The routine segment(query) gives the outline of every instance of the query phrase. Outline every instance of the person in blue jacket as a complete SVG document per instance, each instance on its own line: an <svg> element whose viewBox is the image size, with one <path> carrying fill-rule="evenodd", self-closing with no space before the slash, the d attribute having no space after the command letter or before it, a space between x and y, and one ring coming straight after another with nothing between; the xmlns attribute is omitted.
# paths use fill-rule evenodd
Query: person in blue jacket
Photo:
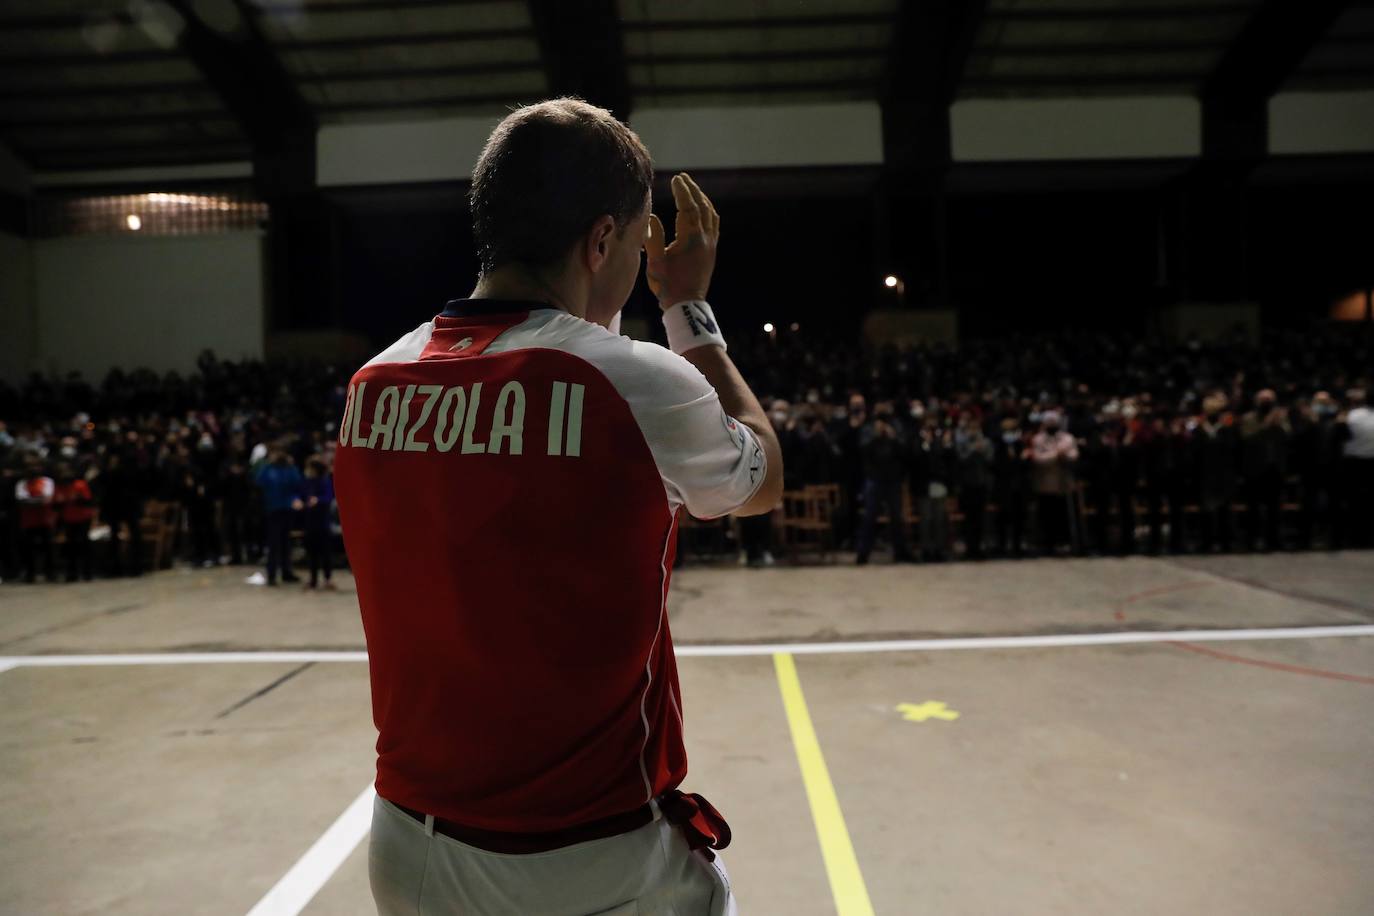
<svg viewBox="0 0 1374 916"><path fill-rule="evenodd" d="M312 590L318 586L321 571L324 579L323 588L333 591L332 574L331 526L334 491L332 478L324 461L317 457L311 457L306 463L306 470L301 492L304 508L305 545L310 569L310 579L306 587Z"/></svg>
<svg viewBox="0 0 1374 916"><path fill-rule="evenodd" d="M254 478L262 492L266 525L267 567L267 584L274 587L277 583L277 573L280 568L282 582L293 583L300 580L291 570L289 537L293 511L303 508L301 496L303 478L285 450L278 447L271 452L268 460L254 468Z"/></svg>

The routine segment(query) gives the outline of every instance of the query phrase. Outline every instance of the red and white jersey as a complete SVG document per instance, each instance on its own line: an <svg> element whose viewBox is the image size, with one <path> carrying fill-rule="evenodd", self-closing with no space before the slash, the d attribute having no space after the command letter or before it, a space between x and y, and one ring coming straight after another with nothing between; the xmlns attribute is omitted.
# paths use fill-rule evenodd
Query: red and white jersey
<svg viewBox="0 0 1374 916"><path fill-rule="evenodd" d="M632 810L681 782L688 768L682 740L682 705L665 607L680 506L703 518L727 514L750 500L766 474L764 451L749 429L726 415L714 390L694 365L660 346L628 339L540 303L460 300L386 349L356 373L349 387L335 467L337 499L367 639L378 750L377 792L393 802L482 830L548 832Z"/></svg>
<svg viewBox="0 0 1374 916"><path fill-rule="evenodd" d="M42 475L35 475L20 480L15 487L16 500L19 504L20 527L26 530L30 529L52 527L57 519L53 504L55 493L55 483L53 479Z"/></svg>

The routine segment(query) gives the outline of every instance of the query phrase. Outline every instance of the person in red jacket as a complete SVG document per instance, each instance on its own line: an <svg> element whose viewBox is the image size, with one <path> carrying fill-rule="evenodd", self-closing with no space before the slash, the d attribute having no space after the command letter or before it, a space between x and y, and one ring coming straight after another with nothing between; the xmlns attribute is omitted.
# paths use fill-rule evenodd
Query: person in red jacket
<svg viewBox="0 0 1374 916"><path fill-rule="evenodd" d="M55 580L52 536L55 518L53 507L55 487L53 479L45 475L37 458L33 457L28 461L25 474L15 487L16 498L19 508L21 560L25 583L35 582L38 562L42 560L45 578L50 582Z"/></svg>
<svg viewBox="0 0 1374 916"><path fill-rule="evenodd" d="M87 581L92 579L90 531L95 512L93 495L87 480L74 474L70 466L62 465L58 471L55 493L55 504L65 536L64 551L67 563L66 581L75 582L79 577Z"/></svg>

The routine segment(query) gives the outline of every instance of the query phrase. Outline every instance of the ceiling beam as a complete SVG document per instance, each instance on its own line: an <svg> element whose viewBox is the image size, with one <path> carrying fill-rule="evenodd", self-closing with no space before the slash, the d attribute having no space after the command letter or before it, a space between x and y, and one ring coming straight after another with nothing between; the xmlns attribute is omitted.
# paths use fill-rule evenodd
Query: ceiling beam
<svg viewBox="0 0 1374 916"><path fill-rule="evenodd" d="M988 20L1003 22L1099 22L1118 23L1122 21L1194 21L1200 19L1250 15L1255 5L1250 2L1227 2L1223 3L1162 6L1124 7L1113 4L1099 6L1095 8L1084 6L1066 7L1000 8L987 10Z"/></svg>
<svg viewBox="0 0 1374 916"><path fill-rule="evenodd" d="M609 110L620 120L627 120L633 107L620 22L615 0L587 0L575 4L560 0L527 0L548 79L550 93L555 96L573 95Z"/></svg>
<svg viewBox="0 0 1374 916"><path fill-rule="evenodd" d="M527 27L465 30L450 30L403 34L374 34L336 37L332 38L284 39L269 43L278 51L316 51L372 49L380 47L432 45L534 37L534 33ZM17 56L0 56L0 75L9 70L57 69L75 66L95 66L150 62L179 61L183 58L178 50L137 49L133 50L117 50L99 54L88 51L51 52L39 55Z"/></svg>
<svg viewBox="0 0 1374 916"><path fill-rule="evenodd" d="M67 113L60 113L37 116L30 114L10 116L0 113L0 129L13 130L60 127L71 128L95 128L170 125L184 125L190 122L219 122L241 124L234 116L219 108L203 108L191 110L164 110L152 112L113 112L105 111L74 115Z"/></svg>
<svg viewBox="0 0 1374 916"><path fill-rule="evenodd" d="M313 2L304 7L298 2L274 2L270 0L254 1L247 10L258 16L293 18L308 18L321 15L402 10L431 10L446 7L489 5L508 2L508 0L362 0L346 3L325 3ZM0 30L55 31L79 29L101 19L128 25L137 25L136 17L128 10L112 9L104 12L7 17L0 17Z"/></svg>
<svg viewBox="0 0 1374 916"><path fill-rule="evenodd" d="M1160 69L1147 73L1114 74L1109 72L1086 74L1081 72L1069 73L1044 73L990 76L967 76L961 82L961 89L995 89L1013 91L1020 89L1040 89L1048 87L1062 87L1079 91L1097 89L1107 84L1117 87L1130 87L1145 89L1166 85L1186 84L1194 88L1205 74L1194 68L1172 70Z"/></svg>
<svg viewBox="0 0 1374 916"><path fill-rule="evenodd" d="M884 160L894 170L926 167L945 168L950 160L949 107L954 98L988 5L987 0L903 0L898 15L880 95L883 110Z"/></svg>
<svg viewBox="0 0 1374 916"><path fill-rule="evenodd" d="M380 47L429 45L488 41L517 38L534 38L534 32L524 27L463 30L443 30L430 32L399 34L373 34L327 38L292 39L275 41L274 46L278 51L315 51L373 49Z"/></svg>
<svg viewBox="0 0 1374 916"><path fill-rule="evenodd" d="M894 29L881 97L887 102L916 101L948 104L954 97L967 60L974 46L978 29L987 13L988 0L903 0Z"/></svg>
<svg viewBox="0 0 1374 916"><path fill-rule="evenodd" d="M1208 77L1202 88L1201 96L1267 98L1273 95L1294 71L1349 4L1349 0L1265 0L1254 13Z"/></svg>
<svg viewBox="0 0 1374 916"><path fill-rule="evenodd" d="M1225 42L1214 39L1184 39L1169 41L1097 42L1004 44L1000 43L980 43L975 45L971 52L972 56L1001 57L1067 57L1145 54L1181 53L1219 50L1225 47Z"/></svg>
<svg viewBox="0 0 1374 916"><path fill-rule="evenodd" d="M117 50L106 52L97 52L90 50L66 51L55 51L23 56L0 56L0 74L9 71L28 71L36 69L63 69L73 66L94 66L152 62L179 62L183 58L177 50L151 49Z"/></svg>
<svg viewBox="0 0 1374 916"><path fill-rule="evenodd" d="M1203 109L1203 158L1257 162L1267 151L1268 100L1294 72L1348 4L1348 0L1266 0L1257 7L1211 73L1204 79L1199 93Z"/></svg>
<svg viewBox="0 0 1374 916"><path fill-rule="evenodd" d="M255 173L265 193L308 189L314 186L316 118L243 0L225 0L237 15L230 23L217 26L201 18L197 11L203 6L193 0L169 0L186 21L179 43L244 131L254 150Z"/></svg>
<svg viewBox="0 0 1374 916"><path fill-rule="evenodd" d="M291 18L357 12L367 12L405 10L429 10L451 7L490 5L509 2L506 0L360 0L344 3L328 3L317 0L304 7L296 0L281 2L277 0L255 0L253 7L255 14Z"/></svg>
<svg viewBox="0 0 1374 916"><path fill-rule="evenodd" d="M872 93L876 83L870 79L844 79L836 80L741 82L669 84L665 85L636 84L631 87L636 94L653 95L684 95L718 93L739 94L754 93L803 92L835 91Z"/></svg>
<svg viewBox="0 0 1374 916"><path fill-rule="evenodd" d="M522 100L509 92L480 95L413 96L396 100L322 103L316 109L323 114L339 114L435 108L460 107L489 109L510 105ZM537 98L528 98L527 102L536 102Z"/></svg>
<svg viewBox="0 0 1374 916"><path fill-rule="evenodd" d="M174 145L162 147L120 147L108 149L92 148L81 150L34 150L31 157L44 171L148 166L200 164L244 160L251 156L251 150L243 144L230 144L198 146Z"/></svg>
<svg viewBox="0 0 1374 916"><path fill-rule="evenodd" d="M199 94L208 90L203 80L169 80L167 81L132 83L113 82L79 85L11 88L7 85L0 89L0 101L14 100L43 101L112 97L135 98L141 93L190 93Z"/></svg>
<svg viewBox="0 0 1374 916"><path fill-rule="evenodd" d="M848 14L813 16L791 16L740 18L722 18L687 20L635 20L622 22L620 26L625 32L717 31L732 29L759 29L804 28L829 29L869 25L888 25L892 23L892 16L884 13L872 14Z"/></svg>
<svg viewBox="0 0 1374 916"><path fill-rule="evenodd" d="M30 201L26 197L6 191L0 191L0 231L19 237L26 237L30 234L31 214Z"/></svg>

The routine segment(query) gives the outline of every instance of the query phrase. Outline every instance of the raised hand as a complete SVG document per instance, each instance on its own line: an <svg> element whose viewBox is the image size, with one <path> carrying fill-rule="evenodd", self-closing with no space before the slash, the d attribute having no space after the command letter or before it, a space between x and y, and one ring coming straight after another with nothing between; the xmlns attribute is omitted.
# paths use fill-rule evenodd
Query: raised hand
<svg viewBox="0 0 1374 916"><path fill-rule="evenodd" d="M674 240L668 245L664 228L657 215L651 214L644 248L647 254L646 279L651 290L659 300L660 307L666 309L677 303L694 299L705 299L714 268L719 235L719 217L710 200L687 173L679 173L672 178L671 186L677 211Z"/></svg>

